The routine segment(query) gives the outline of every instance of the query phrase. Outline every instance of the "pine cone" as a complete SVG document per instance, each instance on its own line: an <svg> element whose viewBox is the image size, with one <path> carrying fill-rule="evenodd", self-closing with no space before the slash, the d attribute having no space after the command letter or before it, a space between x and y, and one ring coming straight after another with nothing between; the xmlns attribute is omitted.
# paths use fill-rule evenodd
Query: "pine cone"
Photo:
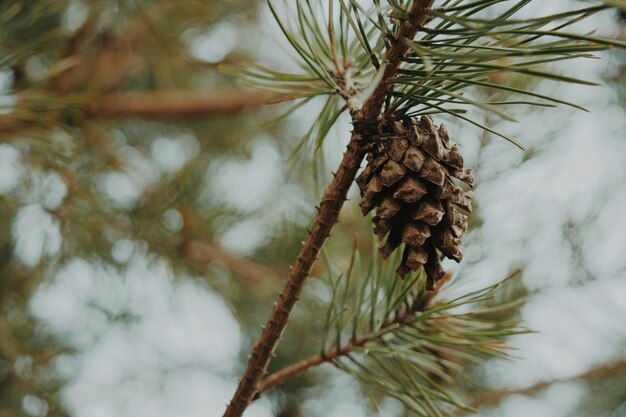
<svg viewBox="0 0 626 417"><path fill-rule="evenodd" d="M457 146L449 143L448 133L443 125L436 127L429 116L424 116L419 120L396 121L388 127L367 157L368 164L356 180L362 195L361 207L364 215L376 208L376 215L373 219L375 234L382 240L387 236L386 242L379 250L385 260L404 242L403 261L396 271L402 278L410 271L415 271L424 266L430 288L445 274L440 262L438 251L457 262L461 261L460 237L466 229L468 217L457 210L454 206L471 213L472 192L464 192L462 188L455 184L454 179L460 180L473 188L473 171L469 169L463 170L463 159Z"/></svg>

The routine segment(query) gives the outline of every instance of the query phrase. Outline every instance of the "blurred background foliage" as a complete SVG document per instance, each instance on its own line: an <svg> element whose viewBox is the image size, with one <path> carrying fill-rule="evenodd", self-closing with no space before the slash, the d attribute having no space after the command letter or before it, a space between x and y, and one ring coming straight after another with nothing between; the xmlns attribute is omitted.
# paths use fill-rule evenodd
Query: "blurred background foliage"
<svg viewBox="0 0 626 417"><path fill-rule="evenodd" d="M264 61L290 66L275 33L269 33L265 2L246 0L177 1L109 0L1 0L0 9L0 416L53 416L220 415L252 344L300 247L320 193L347 140L348 122L341 117L318 155L307 151L294 154L319 102L272 123L283 105L261 106L269 96L237 86L217 65ZM598 323L626 315L623 297L609 300L602 287L623 288L625 267L613 261L624 247L616 234L624 224L624 55L608 52L602 64L573 70L609 81L608 88L572 90L608 127L594 145L613 158L603 172L584 166L566 179L576 182L592 176L594 181L581 186L581 208L573 210L558 183L550 191L532 192L542 186L542 172L573 168L560 158L569 142L562 134L578 115L567 108L546 116L542 108L516 110L517 125L485 115L481 123L518 137L528 148L525 154L481 131L460 126L444 118L477 173L477 211L466 239L467 259L454 271L457 284L494 282L516 267L528 267L521 278L498 292L496 303L533 294L527 304L498 313L498 318L522 317L554 323L555 328L576 327L582 338L597 338ZM540 354L519 345L516 355L530 358L531 376L516 377L513 365L498 362L471 367L472 383L462 382L455 390L487 415L626 416L625 333L605 327L609 346L588 344L581 366L543 375ZM373 408L358 386L328 365L289 380L248 411L251 416L367 415ZM275 370L319 352L329 291L321 279L308 283L271 368ZM355 189L326 248L336 271L348 270L355 242L364 257L370 256L373 243L369 220L360 217ZM558 242L513 208L493 202L503 200L513 205L516 193L555 214L547 220L559 231ZM624 39L625 16L603 14L593 19L592 27L609 27L602 34ZM380 397L382 415L412 415L391 399ZM576 320L566 308L577 303L598 321ZM537 255L546 245L553 250L544 256L561 260L559 273L545 271L554 266ZM522 75L502 74L500 82L518 86L531 82ZM474 93L502 102L504 93L477 89ZM313 277L324 277L328 268L321 262L314 267ZM609 246L598 249L598 239Z"/></svg>

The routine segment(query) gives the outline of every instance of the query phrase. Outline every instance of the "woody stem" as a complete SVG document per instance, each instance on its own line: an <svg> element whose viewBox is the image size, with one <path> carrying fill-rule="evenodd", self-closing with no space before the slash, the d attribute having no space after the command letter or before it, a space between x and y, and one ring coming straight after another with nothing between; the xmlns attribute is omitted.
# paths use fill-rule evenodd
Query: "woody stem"
<svg viewBox="0 0 626 417"><path fill-rule="evenodd" d="M260 383L266 372L277 345L287 324L291 312L298 298L303 285L322 246L336 222L341 208L366 152L363 145L376 131L379 116L387 94L390 80L395 74L408 48L405 41L413 39L418 29L425 21L434 0L415 0L390 47L386 54L386 65L381 80L361 109L352 113L354 130L338 170L325 192L320 202L318 215L290 273L288 280L273 309L261 335L254 345L248 361L246 370L226 410L224 417L240 417L258 392Z"/></svg>

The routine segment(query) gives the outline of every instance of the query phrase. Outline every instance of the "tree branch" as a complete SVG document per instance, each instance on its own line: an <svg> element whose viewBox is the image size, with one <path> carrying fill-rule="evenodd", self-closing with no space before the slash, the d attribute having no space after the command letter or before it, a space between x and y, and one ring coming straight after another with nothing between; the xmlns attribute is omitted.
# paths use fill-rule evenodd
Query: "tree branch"
<svg viewBox="0 0 626 417"><path fill-rule="evenodd" d="M413 39L419 26L426 22L427 12L434 0L415 0L407 16L399 31L399 37L388 50L386 55L387 65L380 83L360 111L353 115L354 129L338 170L322 197L317 218L299 254L285 286L273 308L268 321L253 348L249 358L246 370L225 412L224 417L240 417L258 391L259 386L287 323L291 312L298 298L303 285L310 272L313 263L317 258L319 251L337 220L339 212L366 152L363 145L376 131L378 120L387 91L389 79L394 75L407 49L404 39Z"/></svg>
<svg viewBox="0 0 626 417"><path fill-rule="evenodd" d="M313 263L317 258L320 249L337 220L339 210L343 203L365 153L359 144L363 139L355 130L353 134L338 171L322 197L317 218L298 256L287 283L275 304L269 319L263 330L262 334L253 347L246 371L223 417L240 417L247 406L252 400L257 391L259 382L265 373L271 357L287 323L291 311L297 300L304 281L309 274Z"/></svg>
<svg viewBox="0 0 626 417"><path fill-rule="evenodd" d="M412 7L404 22L394 43L388 51L385 62L387 64L380 82L372 94L362 107L362 113L367 116L378 115L387 95L390 79L394 76L408 49L406 41L413 39L417 32L419 27L424 24L428 15L428 11L435 0L414 0Z"/></svg>
<svg viewBox="0 0 626 417"><path fill-rule="evenodd" d="M392 332L398 329L399 325L405 324L408 321L417 313L423 310L429 306L430 300L438 293L445 282L450 278L451 274L447 273L444 277L435 284L434 290L427 292L421 304L412 306L411 308L398 314L395 319L382 324L379 330L365 335L357 339L352 340L342 347L337 347L335 350L311 357L298 362L284 368L270 375L262 381L258 393L262 393L275 387L290 378L306 371L311 368L328 362L332 362L337 359L350 353L356 348L362 347L368 343L377 340L385 334Z"/></svg>
<svg viewBox="0 0 626 417"><path fill-rule="evenodd" d="M626 358L614 362L591 369L584 373L573 377L540 382L526 388L507 390L499 390L487 391L477 394L474 398L471 405L474 409L483 406L497 406L507 398L513 395L522 395L529 396L534 395L542 391L552 385L558 383L578 380L581 381L591 382L604 379L614 375L618 375L626 373Z"/></svg>
<svg viewBox="0 0 626 417"><path fill-rule="evenodd" d="M157 118L167 116L199 116L228 114L240 111L246 108L259 106L268 103L272 97L268 94L257 92L245 92L233 90L199 91L172 90L168 91L137 91L113 93L105 95L92 103L88 110L90 115L104 118L111 117L140 117Z"/></svg>
<svg viewBox="0 0 626 417"><path fill-rule="evenodd" d="M165 91L130 91L105 94L94 97L90 104L85 110L90 118L121 118L136 117L149 118L178 117L201 117L225 115L236 113L243 110L281 101L279 96L256 92L244 92L234 89L230 90L200 91L175 90ZM59 111L64 109L63 99L73 94L65 95L52 94L49 98L59 104L59 108L49 109L35 113L18 114L12 113L0 116L0 134L9 135L20 133L25 129L48 129L50 125L58 123ZM76 93L75 96L82 96L82 93Z"/></svg>

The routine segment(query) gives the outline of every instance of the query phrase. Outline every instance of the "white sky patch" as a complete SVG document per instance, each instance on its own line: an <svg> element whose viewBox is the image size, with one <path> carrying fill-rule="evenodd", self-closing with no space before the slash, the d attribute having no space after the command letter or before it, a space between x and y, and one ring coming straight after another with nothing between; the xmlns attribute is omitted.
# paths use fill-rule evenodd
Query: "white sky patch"
<svg viewBox="0 0 626 417"><path fill-rule="evenodd" d="M13 81L13 75L12 71L8 70L0 70L0 94L2 94L9 90L12 85Z"/></svg>
<svg viewBox="0 0 626 417"><path fill-rule="evenodd" d="M16 104L17 104L17 99L15 96L7 95L0 95L0 115L7 114L11 113L14 109Z"/></svg>
<svg viewBox="0 0 626 417"><path fill-rule="evenodd" d="M131 240L127 239L119 239L114 242L111 249L111 255L117 262L122 263L126 263L130 258L133 253L135 245Z"/></svg>
<svg viewBox="0 0 626 417"><path fill-rule="evenodd" d="M174 209L168 209L163 213L162 220L165 227L172 232L177 232L181 230L184 224L183 217L179 210Z"/></svg>
<svg viewBox="0 0 626 417"><path fill-rule="evenodd" d="M350 376L344 373L337 372L327 385L321 385L307 390L307 397L301 404L302 409L307 416L326 416L333 417L356 416L369 416L368 409L370 405L367 397L363 395L356 381Z"/></svg>
<svg viewBox="0 0 626 417"><path fill-rule="evenodd" d="M191 31L184 35L187 40L189 51L191 55L198 59L212 64L221 62L226 56L236 48L240 40L240 28L232 22L221 22L212 26L210 30L201 34L197 34Z"/></svg>
<svg viewBox="0 0 626 417"><path fill-rule="evenodd" d="M142 191L157 182L160 178L160 173L159 166L151 158L146 156L133 147L129 146L121 146L118 151L118 158L124 162L124 171L129 177L138 189Z"/></svg>
<svg viewBox="0 0 626 417"><path fill-rule="evenodd" d="M22 399L22 408L27 415L33 417L45 417L49 411L49 407L46 401L41 399L34 395L26 394Z"/></svg>
<svg viewBox="0 0 626 417"><path fill-rule="evenodd" d="M151 145L149 157L143 154L131 146L121 145L118 151L118 156L124 165L124 170L102 174L96 182L96 186L113 204L117 208L123 210L132 208L145 190L160 180L161 173L172 174L177 172L191 159L199 152L199 145L196 138L190 135L180 135L174 138L161 137L154 140Z"/></svg>
<svg viewBox="0 0 626 417"><path fill-rule="evenodd" d="M230 227L220 238L220 244L226 248L242 254L249 254L264 243L268 239L271 229L266 222L259 219L246 219Z"/></svg>
<svg viewBox="0 0 626 417"><path fill-rule="evenodd" d="M68 7L63 19L63 23L64 27L71 31L78 30L88 17L89 12L88 7L83 4L81 0L71 0Z"/></svg>
<svg viewBox="0 0 626 417"><path fill-rule="evenodd" d="M114 206L120 209L129 209L133 207L140 195L141 191L126 173L119 172L110 172L101 176L97 183L101 191L110 199Z"/></svg>
<svg viewBox="0 0 626 417"><path fill-rule="evenodd" d="M485 417L500 417L504 415L508 417L524 417L528 416L539 417L565 417L571 415L575 411L578 404L580 396L585 392L585 388L582 384L556 384L552 386L542 394L532 398L521 395L514 395L508 398L503 402L501 407L481 412Z"/></svg>
<svg viewBox="0 0 626 417"><path fill-rule="evenodd" d="M50 67L50 63L42 53L38 55L32 55L26 58L24 68L25 72L30 79L34 81L38 81L44 78L48 74Z"/></svg>
<svg viewBox="0 0 626 417"><path fill-rule="evenodd" d="M26 177L22 184L23 187L20 191L20 198L23 203L32 204L38 204L47 210L54 211L60 207L67 195L67 187L65 182L57 172L53 171L42 171L31 167L27 170L25 166L20 166L19 169L23 177Z"/></svg>
<svg viewBox="0 0 626 417"><path fill-rule="evenodd" d="M243 212L249 212L259 208L276 196L283 177L281 168L284 162L276 148L268 141L260 140L254 145L249 159L238 158L227 160L212 167L210 179L214 182L215 190L214 196L221 201Z"/></svg>
<svg viewBox="0 0 626 417"><path fill-rule="evenodd" d="M626 300L623 296L626 292L626 280L622 278L608 280L601 280L589 283L582 287L562 287L534 297L523 309L524 325L538 332L513 338L512 344L517 350L516 361L497 361L490 369L490 381L499 388L529 386L540 380L548 380L570 378L584 372L592 366L601 365L604 361L619 357L622 353L622 347L626 341L626 330L623 325L623 317L626 317Z"/></svg>
<svg viewBox="0 0 626 417"><path fill-rule="evenodd" d="M6 194L12 191L19 183L19 181L24 172L19 151L11 145L5 144L0 144L0 194Z"/></svg>
<svg viewBox="0 0 626 417"><path fill-rule="evenodd" d="M584 248L585 260L589 266L601 276L606 277L623 277L626 270L626 258L623 253L626 246L626 203L626 192L621 191L611 196L611 199L602 204L602 209L598 214L597 221L597 225L591 229L585 237Z"/></svg>
<svg viewBox="0 0 626 417"><path fill-rule="evenodd" d="M38 204L31 204L20 209L15 218L12 228L12 232L15 243L15 253L22 263L30 267L36 266L43 256L52 256L58 253L61 247L62 239L59 223L51 214L46 211Z"/></svg>
<svg viewBox="0 0 626 417"><path fill-rule="evenodd" d="M151 155L162 171L168 174L172 174L177 172L191 159L199 152L199 145L194 137L188 135L184 135L178 138L168 138L164 137L158 138L151 143Z"/></svg>
<svg viewBox="0 0 626 417"><path fill-rule="evenodd" d="M266 398L262 397L249 406L244 413L242 417L271 417L275 416L271 402ZM222 412L218 415L221 416Z"/></svg>
<svg viewBox="0 0 626 417"><path fill-rule="evenodd" d="M41 195L40 200L43 207L49 210L55 210L60 207L67 194L67 187L64 181L58 173L51 171L44 174L41 179L40 191Z"/></svg>
<svg viewBox="0 0 626 417"><path fill-rule="evenodd" d="M77 349L76 362L67 357L59 364L75 377L62 393L72 415L129 417L140 416L220 416L234 387L228 376L235 371L241 344L241 336L237 322L222 300L198 281L186 280L175 285L171 271L164 263L135 256L122 272L76 259L67 264L51 281L42 285L31 300L30 310L50 331L63 336ZM268 401L256 405L256 411L248 415L263 417L272 415Z"/></svg>
<svg viewBox="0 0 626 417"><path fill-rule="evenodd" d="M167 173L174 173L180 170L184 165L186 161L186 157L184 152L176 142L177 141L166 138L157 138L151 145L151 153L152 157L157 163L161 169Z"/></svg>

